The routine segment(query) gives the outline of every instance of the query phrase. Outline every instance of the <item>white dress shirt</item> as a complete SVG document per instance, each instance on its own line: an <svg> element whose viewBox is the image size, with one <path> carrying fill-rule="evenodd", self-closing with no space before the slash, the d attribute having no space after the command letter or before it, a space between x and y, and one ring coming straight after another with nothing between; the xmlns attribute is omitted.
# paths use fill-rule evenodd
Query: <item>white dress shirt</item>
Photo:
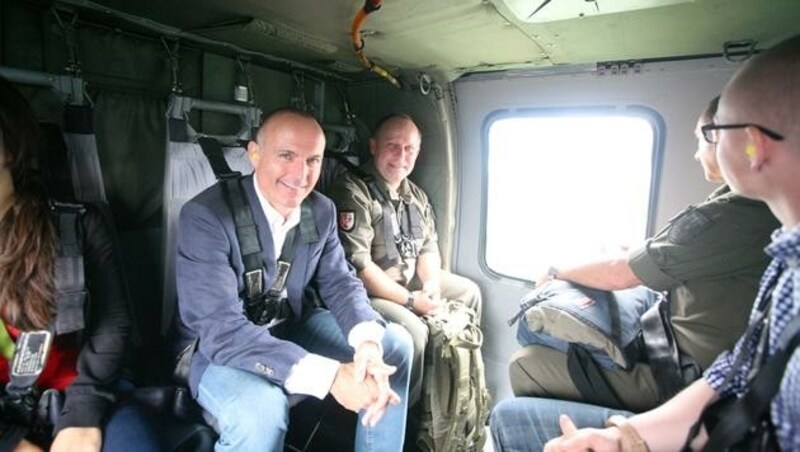
<svg viewBox="0 0 800 452"><path fill-rule="evenodd" d="M290 394L307 394L322 399L329 393L340 364L338 361L313 353L309 353L294 365L290 371L283 388ZM254 173L253 181L258 199L268 221L271 230L275 255L279 256L288 232L300 223L301 211L299 207L293 210L287 217L283 217L268 201L260 190L257 180L258 174ZM380 346L385 328L375 321L361 322L353 328L348 335L348 343L355 349L366 341L372 341ZM286 287L281 295L286 296Z"/></svg>

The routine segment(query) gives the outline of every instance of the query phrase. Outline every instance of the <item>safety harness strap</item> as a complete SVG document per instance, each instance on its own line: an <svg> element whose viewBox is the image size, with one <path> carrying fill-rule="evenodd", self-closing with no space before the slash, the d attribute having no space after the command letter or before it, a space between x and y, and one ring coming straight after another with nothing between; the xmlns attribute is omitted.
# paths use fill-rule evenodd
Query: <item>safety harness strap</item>
<svg viewBox="0 0 800 452"><path fill-rule="evenodd" d="M244 297L247 302L261 296L265 290L262 260L262 248L259 241L257 228L240 183L241 173L232 171L226 161L220 145L217 140L207 137L199 137L198 142L215 175L222 185L223 193L227 203L232 212L244 267L244 282L245 286Z"/></svg>
<svg viewBox="0 0 800 452"><path fill-rule="evenodd" d="M52 202L52 211L57 215L56 219L59 236L59 244L58 253L55 261L54 284L56 291L56 307L57 311L54 328L57 335L78 331L84 328L84 321L85 305L87 297L83 255L83 235L80 229L80 218L86 210L82 205Z"/></svg>
<svg viewBox="0 0 800 452"><path fill-rule="evenodd" d="M380 267L386 269L395 265L400 262L400 256L397 249L396 242L396 236L402 232L396 231L394 226L396 222L396 213L390 200L384 196L378 187L374 177L359 170L360 174L356 174L365 182L372 197L377 200L382 209L383 220L383 236L388 243L391 240L395 241L395 246L389 243L386 244L386 256L375 263Z"/></svg>
<svg viewBox="0 0 800 452"><path fill-rule="evenodd" d="M241 173L232 171L225 158L220 145L218 141L212 138L206 137L199 137L197 141L212 168L212 170L217 178L221 178L237 176Z"/></svg>
<svg viewBox="0 0 800 452"><path fill-rule="evenodd" d="M757 334L768 335L769 321L769 312L772 302L774 289L780 276L780 273L769 280L761 298L756 298L756 313L750 321L741 341L742 346L727 374L719 387L726 387L736 374L743 364L748 353L746 346L751 343ZM730 397L725 397L706 407L698 420L691 426L681 452L692 452L691 443L697 436L703 426L713 433L717 420L725 416L729 409ZM780 352L780 346L782 339L787 338L793 328L792 324L789 324L778 342L779 346L776 355ZM777 390L779 380L774 382ZM771 394L768 399L773 398Z"/></svg>
<svg viewBox="0 0 800 452"><path fill-rule="evenodd" d="M297 226L288 232L276 264L275 278L270 285L266 287L262 247L258 235L258 231L248 199L243 189L241 173L232 171L228 165L219 143L214 138L202 137L197 140L222 186L223 194L232 213L244 268L244 292L243 296L246 316L256 324L265 324L274 318L285 318L291 314L288 304L283 298L283 294L299 240ZM301 221L299 225L300 234L306 242L318 240L318 235L310 205L305 200L301 205Z"/></svg>
<svg viewBox="0 0 800 452"><path fill-rule="evenodd" d="M244 266L245 298L249 300L260 296L264 290L264 279L262 249L258 236L258 231L251 211L241 186L241 180L238 176L221 179L223 193L233 216L236 229L236 233Z"/></svg>
<svg viewBox="0 0 800 452"><path fill-rule="evenodd" d="M778 390L789 360L800 345L800 316L796 316L787 326L778 339L776 351L766 362L750 382L748 391L742 396L728 406L724 414L720 416L716 425L711 431L709 439L703 450L707 451L726 450L739 443L750 430L768 416L771 402Z"/></svg>

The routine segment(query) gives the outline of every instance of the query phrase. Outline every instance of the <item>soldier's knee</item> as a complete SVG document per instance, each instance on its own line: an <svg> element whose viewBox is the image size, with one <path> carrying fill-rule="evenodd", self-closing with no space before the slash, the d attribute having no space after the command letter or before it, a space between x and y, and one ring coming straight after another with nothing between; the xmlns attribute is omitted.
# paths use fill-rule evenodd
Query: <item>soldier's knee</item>
<svg viewBox="0 0 800 452"><path fill-rule="evenodd" d="M546 396L551 393L555 386L567 383L560 380L569 379L564 353L544 346L532 345L523 348L514 353L510 359L508 365L509 377L513 393L517 396Z"/></svg>

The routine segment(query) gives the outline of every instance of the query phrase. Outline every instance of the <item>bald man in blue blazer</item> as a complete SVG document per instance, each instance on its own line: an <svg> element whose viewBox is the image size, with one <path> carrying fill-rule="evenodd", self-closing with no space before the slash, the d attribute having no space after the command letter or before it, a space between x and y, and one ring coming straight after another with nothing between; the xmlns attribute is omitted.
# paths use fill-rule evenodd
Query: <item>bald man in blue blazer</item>
<svg viewBox="0 0 800 452"><path fill-rule="evenodd" d="M325 144L323 130L313 117L299 110L283 109L270 114L246 149L255 172L239 181L255 222L262 253L265 289L276 279L276 261L286 241L294 240L294 254L281 299L287 308L265 325L257 325L244 313L245 267L233 217L220 182L189 201L181 210L176 268L181 328L183 338L200 338L189 371L189 386L200 405L218 421L220 437L214 449L244 451L282 450L288 424L289 394L304 394L323 399L329 392L343 407L359 413L355 451L402 451L405 430L412 340L401 326L386 323L370 306L364 287L347 263L339 241L333 202L313 190L319 176Z"/></svg>

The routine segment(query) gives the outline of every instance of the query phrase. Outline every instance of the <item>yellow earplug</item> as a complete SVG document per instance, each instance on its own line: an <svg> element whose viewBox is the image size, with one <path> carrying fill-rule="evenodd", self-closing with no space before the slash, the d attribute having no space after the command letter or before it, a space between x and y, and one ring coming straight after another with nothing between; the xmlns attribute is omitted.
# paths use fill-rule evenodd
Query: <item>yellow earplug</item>
<svg viewBox="0 0 800 452"><path fill-rule="evenodd" d="M746 147L745 152L746 155L751 158L755 156L756 154L756 149L754 145L751 144Z"/></svg>

